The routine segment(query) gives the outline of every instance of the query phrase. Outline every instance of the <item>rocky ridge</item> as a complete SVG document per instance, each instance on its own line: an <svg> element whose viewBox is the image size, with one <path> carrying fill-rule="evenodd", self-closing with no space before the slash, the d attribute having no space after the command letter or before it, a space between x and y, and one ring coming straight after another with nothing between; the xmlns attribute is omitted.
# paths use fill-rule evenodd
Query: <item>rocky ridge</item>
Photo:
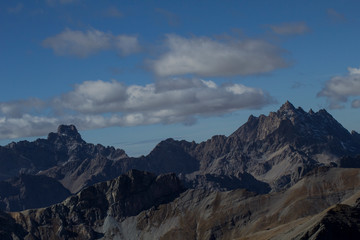
<svg viewBox="0 0 360 240"><path fill-rule="evenodd" d="M60 183L73 194L86 187L102 181L110 180L132 169L147 171L158 174L173 172L177 174L186 187L222 191L244 188L254 192L263 194L272 191L280 191L293 185L314 168L321 166L356 167L360 165L356 155L360 154L360 135L354 131L350 133L344 128L325 110L305 112L302 108L296 108L289 102L285 102L277 112L271 112L268 116L262 115L258 117L250 116L247 122L229 136L215 136L204 142L198 143L168 139L161 142L146 156L135 158L127 156L124 150L86 143L73 125L61 125L56 133L50 133L46 139L39 139L33 142L24 141L10 144L0 148L0 179L6 179L22 174L43 175L54 179ZM15 210L5 206L10 206L4 200L7 196L0 196L0 209ZM32 204L23 204L24 209ZM47 185L39 183L39 187Z"/></svg>
<svg viewBox="0 0 360 240"><path fill-rule="evenodd" d="M271 112L268 116L262 115L258 117L250 116L248 121L228 137L224 136L215 136L208 140L199 144L169 139L160 143L157 147L170 144L196 160L199 165L199 169L193 173L187 174L185 178L191 178L195 175L211 174L217 176L230 176L235 177L247 172L259 181L267 183L276 191L293 185L307 173L316 167L324 165L330 166L341 166L340 158L344 156L355 156L360 154L360 141L356 132L350 133L325 110L321 110L315 113L311 110L307 113L300 107L296 109L290 102L286 102L277 112ZM157 159L167 159L172 157L172 153L165 152L157 155Z"/></svg>
<svg viewBox="0 0 360 240"><path fill-rule="evenodd" d="M133 170L110 181L99 183L86 188L75 195L68 198L61 203L50 207L19 212L10 213L11 218L15 219L18 232L27 239L97 239L104 236L104 232L100 229L110 221L115 221L120 222L128 217L136 215L145 210L171 201L179 195L184 189L179 180L175 174L166 174L157 176L150 173ZM15 232L14 235L20 235ZM9 218L5 213L5 217Z"/></svg>
<svg viewBox="0 0 360 240"><path fill-rule="evenodd" d="M12 236L29 239L166 239L305 239L324 239L334 232L335 236L325 239L333 239L341 228L343 236L347 236L351 239L358 239L359 233L360 169L349 169L322 167L309 172L307 176L285 191L281 192L259 195L241 189L223 192L217 192L200 189L191 189L184 192L180 182L174 174L169 174L157 176L146 172L132 171L111 181L100 183L85 189L61 203L46 208L10 213L0 213L0 221L5 222L5 226L0 226L0 236L4 239L12 239Z"/></svg>

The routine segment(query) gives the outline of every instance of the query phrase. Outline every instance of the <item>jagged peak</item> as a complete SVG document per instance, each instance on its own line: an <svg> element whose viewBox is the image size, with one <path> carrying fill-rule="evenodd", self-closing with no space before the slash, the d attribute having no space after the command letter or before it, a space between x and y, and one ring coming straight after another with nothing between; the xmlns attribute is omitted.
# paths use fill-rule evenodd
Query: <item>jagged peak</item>
<svg viewBox="0 0 360 240"><path fill-rule="evenodd" d="M72 139L74 139L77 141L83 141L75 125L70 124L72 125L59 125L57 131L57 133L50 133L48 136L48 140L54 140L58 138L59 137L64 137Z"/></svg>
<svg viewBox="0 0 360 240"><path fill-rule="evenodd" d="M317 112L320 114L326 115L330 115L325 109L321 109Z"/></svg>
<svg viewBox="0 0 360 240"><path fill-rule="evenodd" d="M292 103L291 103L288 101L286 101L280 108L279 110L282 111L286 111L290 110L294 111L296 110Z"/></svg>
<svg viewBox="0 0 360 240"><path fill-rule="evenodd" d="M59 135L63 135L74 136L79 134L75 126L73 125L59 125L58 130L57 128L57 132Z"/></svg>
<svg viewBox="0 0 360 240"><path fill-rule="evenodd" d="M248 121L251 121L257 118L258 117L256 117L252 114L251 114L248 119Z"/></svg>

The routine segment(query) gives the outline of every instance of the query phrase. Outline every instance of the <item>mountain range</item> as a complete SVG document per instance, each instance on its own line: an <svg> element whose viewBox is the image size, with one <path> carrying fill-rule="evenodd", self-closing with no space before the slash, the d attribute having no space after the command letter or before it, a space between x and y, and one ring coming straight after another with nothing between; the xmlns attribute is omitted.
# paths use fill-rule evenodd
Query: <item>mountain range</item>
<svg viewBox="0 0 360 240"><path fill-rule="evenodd" d="M0 148L0 209L11 213L1 212L0 219L7 226L0 230L1 239L23 238L32 239L94 239L98 238L109 239L166 239L170 238L189 239L327 239L330 230L335 232L348 229L349 237L358 236L360 223L360 184L360 133L348 131L325 110L305 112L301 107L296 108L287 101L279 110L268 115L250 116L247 122L229 136L219 135L200 143L167 139L161 142L147 155L136 158L128 156L123 149L85 143L74 125L60 125L56 133L50 133L47 138L30 142L26 141L14 142ZM343 226L339 231L333 226Z"/></svg>

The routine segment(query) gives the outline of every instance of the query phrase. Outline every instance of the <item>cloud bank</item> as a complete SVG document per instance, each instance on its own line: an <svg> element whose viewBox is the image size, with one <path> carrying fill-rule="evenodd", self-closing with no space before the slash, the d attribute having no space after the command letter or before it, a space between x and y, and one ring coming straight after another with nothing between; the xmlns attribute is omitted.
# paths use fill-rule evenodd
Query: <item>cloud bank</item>
<svg viewBox="0 0 360 240"><path fill-rule="evenodd" d="M330 108L334 109L339 108L343 108L345 103L347 102L350 97L355 97L360 96L360 68L354 68L348 67L348 74L344 76L336 76L332 78L326 82L324 88L316 95L320 97L325 97L329 100ZM360 100L352 100L352 108L356 108L360 107Z"/></svg>
<svg viewBox="0 0 360 240"><path fill-rule="evenodd" d="M122 55L127 55L140 51L140 46L138 40L136 36L124 35L114 35L111 33L107 33L94 29L89 30L85 31L78 31L69 29L65 29L64 31L54 36L47 38L42 42L43 46L49 48L53 49L54 53L61 56L70 55L79 57L84 58L104 50L115 50Z"/></svg>
<svg viewBox="0 0 360 240"><path fill-rule="evenodd" d="M86 81L75 86L73 90L48 101L37 99L31 99L12 102L0 102L0 138L4 139L9 138L36 136L42 136L55 129L60 124L76 124L80 130L118 126L130 126L154 124L170 124L174 123L193 124L198 117L208 117L221 115L242 109L259 108L274 102L273 98L267 93L260 89L252 88L239 84L226 84L218 85L212 81L195 78L190 79L182 78L176 78L168 80L162 80L148 85L133 85L127 86L117 81Z"/></svg>
<svg viewBox="0 0 360 240"><path fill-rule="evenodd" d="M283 68L289 66L283 55L285 51L263 40L250 39L246 40L240 40L234 39L226 41L219 41L206 37L198 37L186 38L175 35L167 35L164 46L166 51L157 59L148 62L151 70L157 75L161 77L172 76L177 76L191 74L203 77L225 76L244 75L259 74L269 72L279 68Z"/></svg>

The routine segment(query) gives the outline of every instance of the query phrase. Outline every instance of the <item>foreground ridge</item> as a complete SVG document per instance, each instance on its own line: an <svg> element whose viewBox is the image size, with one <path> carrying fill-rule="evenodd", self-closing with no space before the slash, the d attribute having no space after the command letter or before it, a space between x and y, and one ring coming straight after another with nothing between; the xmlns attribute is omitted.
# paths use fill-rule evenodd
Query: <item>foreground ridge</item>
<svg viewBox="0 0 360 240"><path fill-rule="evenodd" d="M261 195L257 195L242 189L224 192L217 192L198 189L184 190L179 180L173 173L157 176L153 174L134 170L113 180L96 184L83 190L60 203L50 207L9 213L0 212L0 239L9 239L13 237L31 239L166 239L311 239L333 239L341 234L349 239L357 239L360 235L359 227L360 211L360 169L322 168L317 169L284 192Z"/></svg>

